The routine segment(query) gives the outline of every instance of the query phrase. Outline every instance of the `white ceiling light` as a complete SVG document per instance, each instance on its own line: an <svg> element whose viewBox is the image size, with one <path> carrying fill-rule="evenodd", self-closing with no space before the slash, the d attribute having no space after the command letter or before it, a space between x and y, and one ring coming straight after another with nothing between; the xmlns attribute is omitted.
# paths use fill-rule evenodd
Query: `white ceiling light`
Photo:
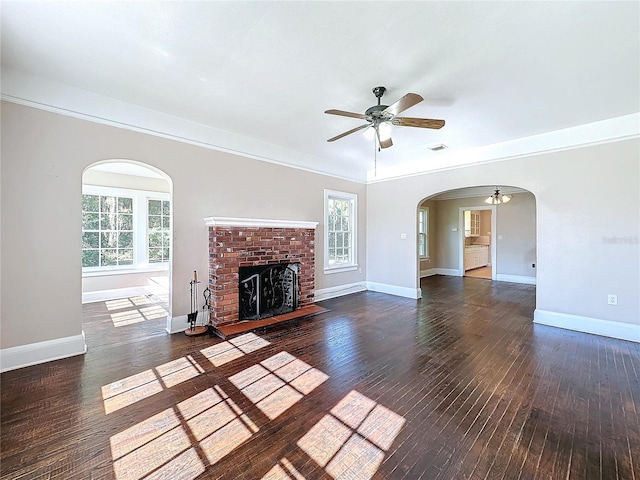
<svg viewBox="0 0 640 480"><path fill-rule="evenodd" d="M378 126L378 130L380 138L380 141L385 141L390 139L391 137L391 124L388 122L381 122Z"/></svg>
<svg viewBox="0 0 640 480"><path fill-rule="evenodd" d="M364 130L363 134L367 140L371 141L372 140L375 138L375 128L372 126L370 126Z"/></svg>
<svg viewBox="0 0 640 480"><path fill-rule="evenodd" d="M499 193L499 189L496 189L494 193L485 200L485 203L493 205L497 205L502 203L506 203L510 201L511 199L511 195L504 194L504 195Z"/></svg>
<svg viewBox="0 0 640 480"><path fill-rule="evenodd" d="M378 132L379 138L381 142L391 139L391 132L392 128L390 122L382 121L375 121L368 127L363 131L363 134L367 140L373 140L376 135L376 131Z"/></svg>

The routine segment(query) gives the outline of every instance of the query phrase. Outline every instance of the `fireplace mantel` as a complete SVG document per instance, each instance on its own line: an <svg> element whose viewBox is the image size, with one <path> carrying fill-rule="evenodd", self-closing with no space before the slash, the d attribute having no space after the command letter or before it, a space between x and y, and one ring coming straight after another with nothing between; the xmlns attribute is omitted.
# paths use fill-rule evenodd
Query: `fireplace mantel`
<svg viewBox="0 0 640 480"><path fill-rule="evenodd" d="M264 219L236 218L230 217L208 217L204 219L207 226L236 227L250 227L291 228L316 229L319 222L282 220Z"/></svg>

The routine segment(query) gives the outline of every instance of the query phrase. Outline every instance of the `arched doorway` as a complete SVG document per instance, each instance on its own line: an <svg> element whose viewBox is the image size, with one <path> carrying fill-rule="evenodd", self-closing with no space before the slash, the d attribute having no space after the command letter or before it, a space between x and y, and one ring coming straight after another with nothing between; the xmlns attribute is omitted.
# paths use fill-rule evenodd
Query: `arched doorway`
<svg viewBox="0 0 640 480"><path fill-rule="evenodd" d="M155 320L160 331L164 328L163 320L170 310L171 293L172 235L173 226L172 209L172 185L170 176L147 164L125 160L111 160L91 164L82 174L82 294L83 312L93 312L99 307L111 321L110 327L124 327Z"/></svg>
<svg viewBox="0 0 640 480"><path fill-rule="evenodd" d="M425 198L417 204L417 260L419 280L430 275L475 276L474 272L487 271L480 278L528 284L536 284L536 198L530 191L515 187L500 186L501 193L511 195L511 201L501 205L489 205L485 201L495 190L496 186L483 186L456 189L438 193ZM472 214L475 220L473 232L471 226Z"/></svg>

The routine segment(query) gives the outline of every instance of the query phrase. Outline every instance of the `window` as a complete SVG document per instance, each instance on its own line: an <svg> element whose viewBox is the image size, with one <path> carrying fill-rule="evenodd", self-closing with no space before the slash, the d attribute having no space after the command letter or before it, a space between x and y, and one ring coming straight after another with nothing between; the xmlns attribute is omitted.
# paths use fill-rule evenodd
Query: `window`
<svg viewBox="0 0 640 480"><path fill-rule="evenodd" d="M82 200L82 266L84 272L99 272L111 270L149 268L151 264L156 265L166 264L169 260L171 232L171 208L168 194L156 192L84 185Z"/></svg>
<svg viewBox="0 0 640 480"><path fill-rule="evenodd" d="M149 263L169 262L170 224L170 202L161 200L149 199L148 202L147 226L148 232L148 255Z"/></svg>
<svg viewBox="0 0 640 480"><path fill-rule="evenodd" d="M325 272L330 273L357 269L356 242L356 227L357 195L329 190L325 190Z"/></svg>
<svg viewBox="0 0 640 480"><path fill-rule="evenodd" d="M127 197L92 195L83 195L82 211L83 223L83 239L82 262L83 267L94 267L128 265L133 265L133 198Z"/></svg>
<svg viewBox="0 0 640 480"><path fill-rule="evenodd" d="M418 253L420 257L429 257L428 246L428 207L418 209Z"/></svg>

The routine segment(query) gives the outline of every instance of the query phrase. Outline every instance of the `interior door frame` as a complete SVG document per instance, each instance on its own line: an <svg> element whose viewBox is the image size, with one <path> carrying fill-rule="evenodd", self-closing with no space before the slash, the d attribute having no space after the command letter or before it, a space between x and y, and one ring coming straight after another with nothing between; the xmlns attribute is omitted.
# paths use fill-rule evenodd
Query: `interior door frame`
<svg viewBox="0 0 640 480"><path fill-rule="evenodd" d="M464 233L464 212L466 211L491 210L491 235L490 258L492 269L491 279L495 281L497 278L497 246L496 242L497 236L496 232L497 220L497 205L482 205L480 206L471 206L459 207L459 225L458 230L459 234L457 243L459 252L459 263L458 276L464 276L464 242L465 238Z"/></svg>

